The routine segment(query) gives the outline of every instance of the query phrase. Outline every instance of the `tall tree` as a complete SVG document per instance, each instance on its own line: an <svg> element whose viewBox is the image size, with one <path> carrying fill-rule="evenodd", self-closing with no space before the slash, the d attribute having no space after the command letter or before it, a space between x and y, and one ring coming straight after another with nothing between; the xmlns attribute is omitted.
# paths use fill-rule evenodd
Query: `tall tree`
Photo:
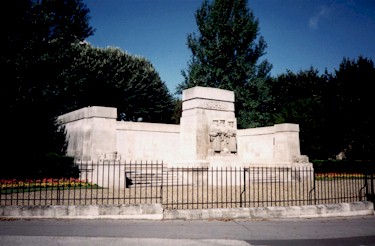
<svg viewBox="0 0 375 246"><path fill-rule="evenodd" d="M7 98L5 115L7 115L6 128L12 133L5 136L6 143L5 152L7 156L12 157L12 166L17 174L22 169L26 175L34 168L36 162L51 153L65 154L65 137L61 131L56 133L57 127L54 121L58 115L86 106L93 105L117 107L120 120L138 120L158 122L171 122L174 102L166 87L150 62L143 58L129 55L118 49L110 48L102 49L93 47L83 41L89 36L93 34L94 30L89 24L89 9L83 4L82 0L21 0L17 1L7 1L5 7L10 14L10 20L14 25L8 25L4 32L2 51L0 59L4 72L3 76L8 79L7 90L3 90L3 98Z"/></svg>
<svg viewBox="0 0 375 246"><path fill-rule="evenodd" d="M168 89L151 63L146 59L141 57L128 54L118 48L106 47L108 48L96 48L87 43L83 43L74 45L75 52L71 56L75 58L70 67L65 70L61 75L62 83L66 83L67 90L62 92L61 99L63 102L65 112L92 105L113 107L117 108L119 120L156 122L171 123L173 111L173 98Z"/></svg>
<svg viewBox="0 0 375 246"><path fill-rule="evenodd" d="M182 72L185 81L177 86L177 91L180 92L184 89L196 86L204 86L232 90L236 93L236 109L239 127L243 128L251 126L257 126L270 124L270 112L268 106L271 100L269 93L269 84L270 80L269 73L272 66L265 60L259 61L260 57L265 55L266 43L263 37L259 35L259 21L255 17L251 9L248 7L247 0L217 0L211 1L205 0L195 14L196 22L199 32L198 34L193 33L188 35L187 44L192 53L192 58L188 65L188 69Z"/></svg>
<svg viewBox="0 0 375 246"><path fill-rule="evenodd" d="M343 58L339 68L334 73L331 80L330 94L332 95L330 107L330 119L332 131L332 137L335 141L332 143L334 154L341 153L344 158L351 159L374 159L373 155L375 151L375 132L374 128L375 122L375 111L371 107L373 104L373 86L375 79L375 70L374 63L371 59L360 56L356 59Z"/></svg>
<svg viewBox="0 0 375 246"><path fill-rule="evenodd" d="M320 75L318 70L312 67L307 70L302 70L296 73L289 70L277 77L272 89L272 93L274 98L275 119L275 123L294 123L299 124L300 130L301 152L308 155L312 159L326 159L329 146L326 145L330 130L327 123L327 106L329 103L327 95L328 83L329 76L324 75Z"/></svg>
<svg viewBox="0 0 375 246"><path fill-rule="evenodd" d="M56 128L54 121L56 114L56 104L55 96L61 88L56 79L69 62L66 55L72 43L83 40L94 33L89 24L89 11L86 6L81 0L21 0L17 1L6 1L3 6L8 15L8 23L2 31L2 42L0 60L4 77L7 78L7 89L2 91L4 93L3 98L7 98L5 105L5 115L7 115L6 127L10 132L6 137L5 154L10 157L17 172L32 163L34 158L38 158L50 152L63 152L63 143L57 143L56 139L63 139L54 135Z"/></svg>

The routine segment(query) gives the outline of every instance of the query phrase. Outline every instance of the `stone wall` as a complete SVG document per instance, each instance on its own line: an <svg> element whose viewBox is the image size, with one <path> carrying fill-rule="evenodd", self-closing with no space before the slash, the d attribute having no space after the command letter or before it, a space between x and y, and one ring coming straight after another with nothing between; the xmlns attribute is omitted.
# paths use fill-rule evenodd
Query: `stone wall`
<svg viewBox="0 0 375 246"><path fill-rule="evenodd" d="M179 158L180 132L180 125L134 122L125 122L121 121L116 124L117 150L120 158L135 160L160 160L167 161Z"/></svg>
<svg viewBox="0 0 375 246"><path fill-rule="evenodd" d="M117 109L113 108L96 106L83 108L63 115L58 118L61 124L66 127L68 146L67 155L73 156L78 160L90 161L105 160L153 160L162 161L170 166L191 167L254 165L266 164L275 165L288 165L305 163L309 164L307 156L302 156L300 152L299 131L299 124L279 124L272 126L238 130L234 111L234 92L220 89L203 87L194 87L183 91L182 117L180 125L137 122L131 122L117 121Z"/></svg>
<svg viewBox="0 0 375 246"><path fill-rule="evenodd" d="M305 156L301 156L299 138L299 125L297 124L283 123L285 124L278 124L273 126L248 129L238 130L237 134L238 144L238 152L241 160L245 163L253 163L274 164L272 163L281 164L289 164L295 162L304 162L304 158L308 162Z"/></svg>
<svg viewBox="0 0 375 246"><path fill-rule="evenodd" d="M117 108L93 106L80 109L63 115L58 118L58 121L65 126L68 144L67 155L75 157L77 161L118 160L122 159L131 160L168 160L177 158L179 154L180 134L179 125L136 122L132 122L116 121L117 115Z"/></svg>
<svg viewBox="0 0 375 246"><path fill-rule="evenodd" d="M79 160L89 161L99 159L104 154L114 153L117 151L116 138L116 126L117 110L116 108L102 107L95 106L93 107L87 107L77 110L71 112L58 117L58 122L65 127L68 142L67 155L76 157Z"/></svg>

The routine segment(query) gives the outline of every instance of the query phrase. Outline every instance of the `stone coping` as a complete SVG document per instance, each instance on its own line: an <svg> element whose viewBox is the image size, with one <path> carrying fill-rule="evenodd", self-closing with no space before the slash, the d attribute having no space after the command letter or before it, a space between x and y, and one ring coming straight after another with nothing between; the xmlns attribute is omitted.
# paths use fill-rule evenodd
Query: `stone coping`
<svg viewBox="0 0 375 246"><path fill-rule="evenodd" d="M178 219L182 220L213 219L277 219L300 218L309 218L332 217L360 216L369 215L375 215L374 210L374 206L372 202L366 201L362 202L345 203L331 204L314 205L300 206L274 207L244 208L210 209L172 210L164 211L164 219L171 219L175 220Z"/></svg>
<svg viewBox="0 0 375 246"><path fill-rule="evenodd" d="M135 219L158 220L195 220L216 219L220 220L225 219L277 219L300 218L341 217L355 216L374 215L374 203L367 201L358 202L329 204L298 206L274 207L244 208L199 209L173 210L164 210L161 204L118 205L86 205L54 206L0 206L0 218L5 219L31 219L35 218L72 219Z"/></svg>
<svg viewBox="0 0 375 246"><path fill-rule="evenodd" d="M274 126L260 127L256 128L240 129L237 130L237 136L240 137L246 136L265 135L274 134L280 132L299 132L299 125L297 124L288 123L284 123L282 124L275 124Z"/></svg>
<svg viewBox="0 0 375 246"><path fill-rule="evenodd" d="M147 132L159 132L180 133L180 125L174 124L151 123L145 122L135 122L121 121L117 121L116 124L116 130L138 131Z"/></svg>
<svg viewBox="0 0 375 246"><path fill-rule="evenodd" d="M65 124L70 122L79 120L84 119L97 117L95 118L103 118L116 119L117 117L117 108L109 107L95 106L91 106L93 107L87 107L76 110L65 114L58 117L57 120L60 124Z"/></svg>
<svg viewBox="0 0 375 246"><path fill-rule="evenodd" d="M220 101L232 102L236 101L234 99L235 96L233 91L226 90L222 89L206 87L197 86L184 90L182 93L182 101L185 101L194 99L198 98L203 99L208 99Z"/></svg>

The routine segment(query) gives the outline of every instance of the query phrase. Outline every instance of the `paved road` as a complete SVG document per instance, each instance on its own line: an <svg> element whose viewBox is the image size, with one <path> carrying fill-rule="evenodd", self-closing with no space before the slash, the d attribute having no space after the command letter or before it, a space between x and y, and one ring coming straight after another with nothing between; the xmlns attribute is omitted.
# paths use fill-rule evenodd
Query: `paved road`
<svg viewBox="0 0 375 246"><path fill-rule="evenodd" d="M64 220L44 219L0 221L0 245L25 245L29 246L36 245L104 245L108 246L117 245L176 245L180 246L191 245L301 245L305 246L312 245L375 245L375 216L363 216L361 217L335 218L318 219L268 220L188 221L153 221L131 220Z"/></svg>

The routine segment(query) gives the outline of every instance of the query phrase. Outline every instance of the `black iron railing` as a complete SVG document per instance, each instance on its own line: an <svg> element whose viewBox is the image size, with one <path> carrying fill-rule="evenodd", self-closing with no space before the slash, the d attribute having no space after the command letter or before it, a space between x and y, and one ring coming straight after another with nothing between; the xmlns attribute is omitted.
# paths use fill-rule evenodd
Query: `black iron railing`
<svg viewBox="0 0 375 246"><path fill-rule="evenodd" d="M304 205L349 202L369 200L374 202L374 169L356 170L351 171L315 170L309 167L226 167L204 168L169 168L161 162L139 162L103 161L98 163L88 162L77 163L80 169L80 178L17 180L1 180L0 199L0 206L20 205L25 206L54 205L93 205L116 204L147 204L160 203L167 209L230 208Z"/></svg>

